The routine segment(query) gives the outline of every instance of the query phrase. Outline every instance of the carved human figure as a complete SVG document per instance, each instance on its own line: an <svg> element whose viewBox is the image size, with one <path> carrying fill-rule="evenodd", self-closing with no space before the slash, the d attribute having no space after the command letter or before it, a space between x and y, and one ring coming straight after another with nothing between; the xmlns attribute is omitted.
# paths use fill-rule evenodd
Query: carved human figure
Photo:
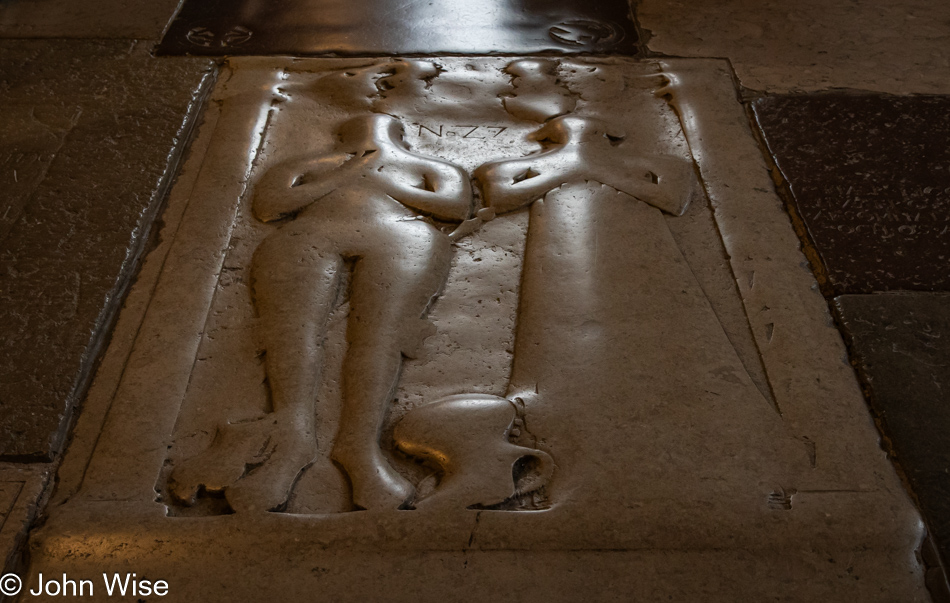
<svg viewBox="0 0 950 603"><path fill-rule="evenodd" d="M361 508L398 507L412 495L412 487L387 462L379 447L380 431L399 372L403 354L411 355L426 334L425 314L444 284L450 266L451 250L447 236L419 216L426 215L453 222L468 218L472 208L471 188L465 171L447 162L413 153L402 143L402 125L389 115L371 115L350 120L341 128L338 152L326 157L294 160L272 167L255 187L254 215L265 223L293 217L259 246L252 264L253 287L266 350L266 370L279 427L279 446L259 479L260 496L280 505L298 471L315 456L315 401L320 379L324 326L345 270L352 269L347 337L348 347L343 366L343 409L331 457L346 471L353 488L353 503Z"/></svg>
<svg viewBox="0 0 950 603"><path fill-rule="evenodd" d="M413 153L402 141L402 124L390 115L373 114L351 119L340 128L337 150L327 156L294 158L269 168L254 189L253 212L262 222L284 222L260 244L252 260L252 284L265 352L265 367L273 405L271 438L277 443L262 465L223 489L232 507L268 510L282 507L297 476L317 455L316 426L326 324L341 286L349 286L348 346L343 364L343 407L331 457L349 476L355 505L360 508L397 508L411 497L414 488L387 462L379 446L380 431L399 375L403 355L411 356L432 328L424 316L446 281L451 259L450 239L422 216L448 221L464 221L472 212L472 189L464 170L442 160ZM173 475L186 501L197 479Z"/></svg>
<svg viewBox="0 0 950 603"><path fill-rule="evenodd" d="M597 119L569 115L552 118L530 137L543 146L541 152L522 157L486 163L474 171L486 206L468 224L529 205L563 185L582 185L589 181L599 182L673 215L682 215L699 185L690 161L674 156L638 154L626 144L624 135ZM467 393L413 409L396 425L395 438L398 449L441 466L444 480L430 497L419 502L419 508L443 505L499 504L505 497L516 496L547 485L553 472L553 462L547 453L515 445L509 441L511 416L506 399ZM540 266L557 264L545 254L558 254L561 244L550 245L552 238L561 240L567 250L582 243L571 240L572 225L555 219L536 221L534 211L525 254L525 270L530 273L522 280L522 296L535 296ZM530 380L518 358L531 356L533 344L517 334L515 340L515 362L508 394L512 399L525 393L519 389ZM538 458L541 469L528 487L512 483L512 471L517 461ZM569 222L576 222L583 210L579 206L568 210ZM519 329L528 317L532 311L519 310ZM594 196L578 201L581 205L600 202ZM542 103L532 104L539 116L547 109ZM592 292L575 290L571 293L584 297ZM575 285L570 281L561 285L568 290ZM577 272L584 272L587 265L579 265ZM538 396L529 394L529 404ZM648 231L656 225L643 225Z"/></svg>

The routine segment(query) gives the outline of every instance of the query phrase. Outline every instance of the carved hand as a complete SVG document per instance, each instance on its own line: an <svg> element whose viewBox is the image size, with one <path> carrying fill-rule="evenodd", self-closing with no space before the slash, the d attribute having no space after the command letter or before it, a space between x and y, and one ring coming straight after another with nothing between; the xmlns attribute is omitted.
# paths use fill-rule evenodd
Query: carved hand
<svg viewBox="0 0 950 603"><path fill-rule="evenodd" d="M522 158L492 162L479 167L474 176L481 187L486 204L500 213L510 211L531 203L563 184L590 180L605 184L674 215L682 215L699 183L690 162L681 158L669 156L640 156L623 147L623 137L598 120L571 116L553 119L531 137L545 146L542 152Z"/></svg>

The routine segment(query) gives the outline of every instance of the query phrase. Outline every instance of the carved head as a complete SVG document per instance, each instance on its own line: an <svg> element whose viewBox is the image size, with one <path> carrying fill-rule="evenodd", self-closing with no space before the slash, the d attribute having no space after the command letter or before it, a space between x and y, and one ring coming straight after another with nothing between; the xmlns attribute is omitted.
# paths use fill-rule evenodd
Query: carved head
<svg viewBox="0 0 950 603"><path fill-rule="evenodd" d="M403 86L424 88L428 81L438 76L441 71L439 66L431 62L411 60L398 60L387 64L383 73L383 77L378 80L377 85L384 97L386 92Z"/></svg>
<svg viewBox="0 0 950 603"><path fill-rule="evenodd" d="M505 96L502 100L503 105L507 112L517 118L541 122L574 110L576 106L576 99L557 76L558 62L550 59L529 59L511 62L503 71L512 76L513 92Z"/></svg>
<svg viewBox="0 0 950 603"><path fill-rule="evenodd" d="M281 84L278 88L283 95L293 97L299 95L308 97L319 102L328 102L347 109L366 107L385 101L388 97L409 96L421 96L428 82L439 74L440 68L431 62L398 60L384 63L350 67L331 72L317 79L305 78L299 81L295 80Z"/></svg>
<svg viewBox="0 0 950 603"><path fill-rule="evenodd" d="M512 62L503 70L507 73L517 78L525 78L534 80L538 80L545 83L550 78L552 85L556 72L557 62L550 59L526 59Z"/></svg>
<svg viewBox="0 0 950 603"><path fill-rule="evenodd" d="M381 113L403 113L407 111L426 112L426 100L429 95L429 89L433 81L442 71L441 67L432 62L415 60L397 60L386 63L383 75L375 82L378 92L373 101L374 110Z"/></svg>
<svg viewBox="0 0 950 603"><path fill-rule="evenodd" d="M348 109L369 108L374 97L380 94L376 84L380 78L385 76L385 65L372 65L349 68L331 72L316 79L305 76L299 79L293 79L280 85L279 90L284 96L309 98L321 103L328 103Z"/></svg>

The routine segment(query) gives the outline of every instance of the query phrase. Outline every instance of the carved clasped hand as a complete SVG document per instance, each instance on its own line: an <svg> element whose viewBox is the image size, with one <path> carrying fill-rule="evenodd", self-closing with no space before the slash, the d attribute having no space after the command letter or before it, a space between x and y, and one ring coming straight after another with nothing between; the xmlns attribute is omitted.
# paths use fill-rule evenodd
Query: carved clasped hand
<svg viewBox="0 0 950 603"><path fill-rule="evenodd" d="M553 119L529 137L542 145L542 151L522 158L492 162L479 167L473 175L481 188L485 202L499 213L511 211L529 204L561 185L574 182L596 181L616 189L673 215L680 215L685 211L692 196L698 188L698 180L690 162L679 157L655 155L649 156L638 155L625 142L625 136L602 121L586 117L564 116Z"/></svg>
<svg viewBox="0 0 950 603"><path fill-rule="evenodd" d="M340 128L337 152L329 156L294 158L281 163L268 170L256 185L253 206L254 215L263 222L271 222L293 216L338 190L359 187L381 190L406 207L441 220L460 221L469 218L472 208L472 192L467 175L459 167L447 162L414 153L404 144L402 123L390 116L377 114L351 119Z"/></svg>

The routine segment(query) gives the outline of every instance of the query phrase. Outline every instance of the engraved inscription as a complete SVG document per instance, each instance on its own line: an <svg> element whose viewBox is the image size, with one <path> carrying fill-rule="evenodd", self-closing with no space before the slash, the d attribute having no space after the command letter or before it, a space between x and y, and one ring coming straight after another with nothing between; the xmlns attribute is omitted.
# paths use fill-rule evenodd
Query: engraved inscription
<svg viewBox="0 0 950 603"><path fill-rule="evenodd" d="M237 25L219 35L207 27L201 26L194 27L187 32L185 36L189 43L199 47L210 48L216 45L220 47L234 47L242 45L252 38L253 32L249 29L241 25Z"/></svg>
<svg viewBox="0 0 950 603"><path fill-rule="evenodd" d="M590 19L574 19L562 21L549 29L549 36L555 41L568 47L582 47L605 48L616 44L623 38L622 34L614 25L601 21Z"/></svg>
<svg viewBox="0 0 950 603"><path fill-rule="evenodd" d="M416 127L419 136L427 135L439 138L444 137L466 139L477 139L481 140L491 138L496 138L508 129L506 126L476 125L412 124Z"/></svg>

